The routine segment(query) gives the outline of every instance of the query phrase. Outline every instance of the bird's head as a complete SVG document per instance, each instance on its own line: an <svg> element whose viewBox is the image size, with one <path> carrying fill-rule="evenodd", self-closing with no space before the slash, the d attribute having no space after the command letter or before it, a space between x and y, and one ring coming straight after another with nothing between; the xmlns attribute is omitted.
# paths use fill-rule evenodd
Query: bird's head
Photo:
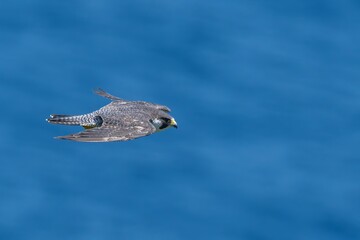
<svg viewBox="0 0 360 240"><path fill-rule="evenodd" d="M170 115L166 113L163 113L161 114L155 118L151 120L151 123L156 127L157 131L160 131L168 128L171 127L177 128L177 124L174 118L170 116Z"/></svg>

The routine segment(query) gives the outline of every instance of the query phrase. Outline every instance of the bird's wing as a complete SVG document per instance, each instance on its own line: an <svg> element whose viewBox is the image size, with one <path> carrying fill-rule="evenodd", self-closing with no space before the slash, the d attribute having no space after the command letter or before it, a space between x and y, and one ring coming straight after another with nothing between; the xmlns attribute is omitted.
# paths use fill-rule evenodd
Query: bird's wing
<svg viewBox="0 0 360 240"><path fill-rule="evenodd" d="M113 101L122 102L120 103L125 103L130 102L112 95L106 92L100 88L99 88L94 91L96 95L98 95L109 99ZM143 104L147 106L152 106L156 108L157 109L167 112L171 112L171 109L166 106L153 103L141 101L137 101L137 103Z"/></svg>
<svg viewBox="0 0 360 240"><path fill-rule="evenodd" d="M166 106L162 105L155 104L155 107L158 109L168 113L171 112L171 109Z"/></svg>
<svg viewBox="0 0 360 240"><path fill-rule="evenodd" d="M169 112L171 112L171 109L166 106L157 104L155 103L148 102L142 101L137 101L136 103L144 105L149 107L153 107L159 110L161 110L168 113Z"/></svg>
<svg viewBox="0 0 360 240"><path fill-rule="evenodd" d="M85 130L85 131L74 134L69 134L71 135L57 137L57 138L70 140L82 142L100 142L121 141L125 141L149 135L155 132L156 128L149 122L139 122L136 126L135 124L128 126L104 125L103 126Z"/></svg>
<svg viewBox="0 0 360 240"><path fill-rule="evenodd" d="M127 101L118 97L112 95L106 92L100 88L99 88L95 90L94 89L94 93L98 95L109 99L113 101L118 101L127 102Z"/></svg>

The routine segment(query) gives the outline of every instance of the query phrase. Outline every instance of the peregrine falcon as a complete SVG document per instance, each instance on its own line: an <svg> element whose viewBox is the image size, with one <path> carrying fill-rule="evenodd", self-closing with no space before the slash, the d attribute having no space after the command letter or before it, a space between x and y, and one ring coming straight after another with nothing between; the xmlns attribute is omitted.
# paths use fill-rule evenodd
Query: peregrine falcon
<svg viewBox="0 0 360 240"><path fill-rule="evenodd" d="M66 115L52 114L46 121L53 124L59 124L81 126L85 128L85 130L81 132L64 136L55 137L59 139L64 139L82 142L100 142L121 141L125 141L149 135L171 127L177 128L177 124L174 118L169 115L170 109L165 106L143 101L128 101L112 95L98 88L95 93L112 101L111 103L91 113L80 115Z"/></svg>

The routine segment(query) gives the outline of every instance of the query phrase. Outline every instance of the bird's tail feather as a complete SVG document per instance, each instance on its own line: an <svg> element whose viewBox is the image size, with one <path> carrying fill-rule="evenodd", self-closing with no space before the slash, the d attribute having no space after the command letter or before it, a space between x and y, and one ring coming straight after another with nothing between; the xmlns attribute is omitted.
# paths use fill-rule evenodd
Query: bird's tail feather
<svg viewBox="0 0 360 240"><path fill-rule="evenodd" d="M45 120L49 122L49 123L56 124L73 125L81 125L82 121L82 117L77 115L67 115L53 114L49 116L51 117Z"/></svg>

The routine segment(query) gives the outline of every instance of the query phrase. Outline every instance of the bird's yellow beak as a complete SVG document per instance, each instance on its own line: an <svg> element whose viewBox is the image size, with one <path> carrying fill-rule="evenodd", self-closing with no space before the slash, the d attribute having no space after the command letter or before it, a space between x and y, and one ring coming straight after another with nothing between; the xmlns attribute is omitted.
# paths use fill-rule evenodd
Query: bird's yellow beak
<svg viewBox="0 0 360 240"><path fill-rule="evenodd" d="M174 118L172 118L170 124L172 126L176 128L178 128L177 125L177 124Z"/></svg>

